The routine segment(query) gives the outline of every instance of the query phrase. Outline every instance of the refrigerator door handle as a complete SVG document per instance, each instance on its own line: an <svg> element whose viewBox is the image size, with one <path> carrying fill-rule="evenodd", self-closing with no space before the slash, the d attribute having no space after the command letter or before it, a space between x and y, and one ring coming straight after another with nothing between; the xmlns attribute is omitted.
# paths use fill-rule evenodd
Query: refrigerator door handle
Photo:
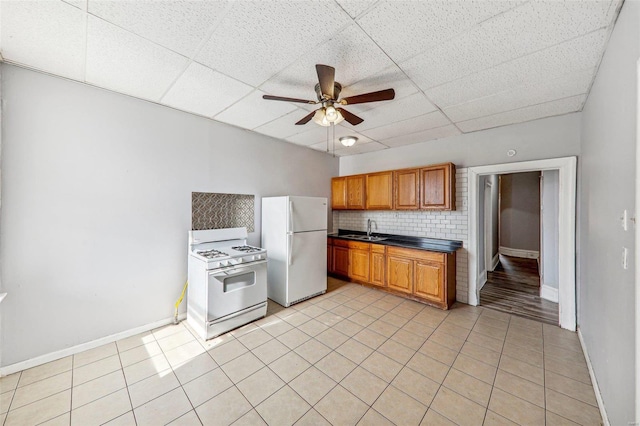
<svg viewBox="0 0 640 426"><path fill-rule="evenodd" d="M293 225L293 201L289 201L289 227L288 231L290 232L294 232Z"/></svg>
<svg viewBox="0 0 640 426"><path fill-rule="evenodd" d="M290 232L288 234L287 232L288 244L288 265L291 266L292 264L292 258L293 240L294 234Z"/></svg>

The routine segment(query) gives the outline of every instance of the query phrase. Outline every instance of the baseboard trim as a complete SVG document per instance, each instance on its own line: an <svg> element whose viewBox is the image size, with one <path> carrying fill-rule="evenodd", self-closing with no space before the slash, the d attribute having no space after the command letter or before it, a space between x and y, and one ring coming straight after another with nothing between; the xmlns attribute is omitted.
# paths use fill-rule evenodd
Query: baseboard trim
<svg viewBox="0 0 640 426"><path fill-rule="evenodd" d="M540 288L540 297L546 300L553 302L558 303L559 299L559 296L558 289L543 284Z"/></svg>
<svg viewBox="0 0 640 426"><path fill-rule="evenodd" d="M499 254L515 257L523 258L538 259L539 257L539 251L526 250L520 249L516 249L507 247L499 246Z"/></svg>
<svg viewBox="0 0 640 426"><path fill-rule="evenodd" d="M493 258L492 260L490 272L493 272L497 266L499 262L499 258L500 254L499 251Z"/></svg>
<svg viewBox="0 0 640 426"><path fill-rule="evenodd" d="M478 291L480 291L486 283L487 281L487 271L485 270L479 274L477 283L478 287Z"/></svg>
<svg viewBox="0 0 640 426"><path fill-rule="evenodd" d="M171 317L121 332L68 348L53 352L23 361L6 366L0 368L0 377L1 377L44 364L53 361L72 355L132 336L172 323L175 317ZM178 316L179 321L186 318L186 313L183 313Z"/></svg>
<svg viewBox="0 0 640 426"><path fill-rule="evenodd" d="M583 337L581 331L580 327L578 327L577 332L578 336L583 352L587 365L591 381L594 391L598 406L600 411L604 426L610 426L603 400L597 382L593 368L589 357Z"/></svg>

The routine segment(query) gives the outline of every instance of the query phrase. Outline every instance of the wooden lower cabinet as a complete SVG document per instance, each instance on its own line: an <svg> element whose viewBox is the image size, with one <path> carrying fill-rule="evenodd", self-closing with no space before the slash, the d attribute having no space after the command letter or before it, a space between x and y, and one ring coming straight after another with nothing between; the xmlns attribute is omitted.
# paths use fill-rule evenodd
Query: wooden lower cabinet
<svg viewBox="0 0 640 426"><path fill-rule="evenodd" d="M442 303L443 301L444 281L444 264L435 262L425 261L415 261L415 273L414 277L415 295L435 302Z"/></svg>
<svg viewBox="0 0 640 426"><path fill-rule="evenodd" d="M332 272L338 275L348 276L349 270L349 250L347 247L335 246L334 244L332 251Z"/></svg>
<svg viewBox="0 0 640 426"><path fill-rule="evenodd" d="M349 272L348 276L353 279L365 282L369 282L370 270L370 251L361 249L349 249Z"/></svg>
<svg viewBox="0 0 640 426"><path fill-rule="evenodd" d="M391 289L407 293L412 293L413 289L413 261L409 259L397 257L389 255L387 258L387 286Z"/></svg>
<svg viewBox="0 0 640 426"><path fill-rule="evenodd" d="M385 278L385 272L386 268L385 261L385 252L374 252L372 247L370 266L370 278L369 282L377 286L384 287L386 283Z"/></svg>
<svg viewBox="0 0 640 426"><path fill-rule="evenodd" d="M331 247L332 257L330 272L355 281L379 287L397 294L402 294L411 299L418 300L447 310L455 301L455 253L441 253L422 250L334 239Z"/></svg>

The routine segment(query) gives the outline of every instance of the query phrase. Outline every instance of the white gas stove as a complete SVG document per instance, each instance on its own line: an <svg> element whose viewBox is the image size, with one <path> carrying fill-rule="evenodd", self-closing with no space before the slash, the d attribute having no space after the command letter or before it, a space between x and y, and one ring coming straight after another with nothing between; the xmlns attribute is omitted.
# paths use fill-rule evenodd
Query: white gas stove
<svg viewBox="0 0 640 426"><path fill-rule="evenodd" d="M264 249L247 245L247 228L229 228L225 229L190 231L189 236L187 318L187 322L204 339L209 339L265 316L267 307L267 255Z"/></svg>

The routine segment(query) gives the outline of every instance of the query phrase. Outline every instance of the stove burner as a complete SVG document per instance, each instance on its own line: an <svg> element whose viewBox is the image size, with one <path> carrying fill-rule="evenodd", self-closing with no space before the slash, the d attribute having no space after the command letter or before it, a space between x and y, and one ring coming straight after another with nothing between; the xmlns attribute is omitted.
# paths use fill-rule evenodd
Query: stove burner
<svg viewBox="0 0 640 426"><path fill-rule="evenodd" d="M228 256L228 254L220 251L219 250L211 249L212 250L197 251L197 254L209 259L213 259L215 258Z"/></svg>
<svg viewBox="0 0 640 426"><path fill-rule="evenodd" d="M262 251L262 249L246 245L242 246L236 246L232 247L233 250L242 251L240 252L250 253Z"/></svg>

